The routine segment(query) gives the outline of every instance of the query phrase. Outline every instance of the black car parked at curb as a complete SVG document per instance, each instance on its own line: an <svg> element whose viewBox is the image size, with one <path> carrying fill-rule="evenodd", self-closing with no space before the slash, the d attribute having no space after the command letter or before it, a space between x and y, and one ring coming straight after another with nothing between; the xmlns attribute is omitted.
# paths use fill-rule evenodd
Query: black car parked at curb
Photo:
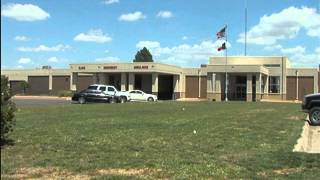
<svg viewBox="0 0 320 180"><path fill-rule="evenodd" d="M309 121L310 125L320 125L320 93L316 93L318 94L311 94L304 96L304 98L302 104L302 110L305 112L309 114Z"/></svg>
<svg viewBox="0 0 320 180"><path fill-rule="evenodd" d="M115 103L120 102L120 99L118 97L109 95L104 93L105 92L94 90L87 89L77 93L75 93L72 98L72 101L76 101L80 103L80 104L84 104L88 102L96 102L111 103Z"/></svg>

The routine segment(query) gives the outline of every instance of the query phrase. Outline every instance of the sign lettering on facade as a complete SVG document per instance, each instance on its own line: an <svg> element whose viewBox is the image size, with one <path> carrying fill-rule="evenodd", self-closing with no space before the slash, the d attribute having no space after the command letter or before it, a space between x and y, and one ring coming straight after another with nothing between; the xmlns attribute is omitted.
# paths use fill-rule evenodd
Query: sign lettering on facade
<svg viewBox="0 0 320 180"><path fill-rule="evenodd" d="M79 66L78 69L81 70L85 70L85 66Z"/></svg>
<svg viewBox="0 0 320 180"><path fill-rule="evenodd" d="M139 66L141 65L137 66L134 66L134 69L148 69L148 66L147 65L143 66L145 65Z"/></svg>
<svg viewBox="0 0 320 180"><path fill-rule="evenodd" d="M103 69L108 70L109 69L110 70L117 69L117 66L104 66Z"/></svg>

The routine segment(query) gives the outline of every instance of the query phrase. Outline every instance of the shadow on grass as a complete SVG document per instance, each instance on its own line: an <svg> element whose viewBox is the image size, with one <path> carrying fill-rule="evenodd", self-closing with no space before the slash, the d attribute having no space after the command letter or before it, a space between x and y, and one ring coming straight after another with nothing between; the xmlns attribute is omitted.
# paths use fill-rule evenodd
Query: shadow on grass
<svg viewBox="0 0 320 180"><path fill-rule="evenodd" d="M1 149L6 147L7 146L13 146L15 144L13 139L5 139L0 141L0 145Z"/></svg>

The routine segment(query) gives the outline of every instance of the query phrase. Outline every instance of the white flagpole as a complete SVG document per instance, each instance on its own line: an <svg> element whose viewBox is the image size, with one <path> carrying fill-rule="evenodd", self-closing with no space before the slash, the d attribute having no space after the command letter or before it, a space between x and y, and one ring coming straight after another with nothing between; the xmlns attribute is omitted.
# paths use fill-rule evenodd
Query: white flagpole
<svg viewBox="0 0 320 180"><path fill-rule="evenodd" d="M247 0L245 0L245 52L244 54L246 57L247 53Z"/></svg>
<svg viewBox="0 0 320 180"><path fill-rule="evenodd" d="M227 45L227 41L228 43L227 38L227 33L228 35L227 31L228 27L227 29L227 24L225 27L225 40L226 38L225 47L226 45L225 50L225 101L228 101L228 81L227 66L227 59L228 61L227 56L227 48L228 50Z"/></svg>

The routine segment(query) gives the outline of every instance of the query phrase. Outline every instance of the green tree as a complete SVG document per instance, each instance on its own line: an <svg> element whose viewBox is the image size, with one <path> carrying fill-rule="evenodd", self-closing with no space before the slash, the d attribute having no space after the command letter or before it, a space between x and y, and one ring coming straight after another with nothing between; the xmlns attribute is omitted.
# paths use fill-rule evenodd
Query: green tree
<svg viewBox="0 0 320 180"><path fill-rule="evenodd" d="M14 103L11 100L11 94L10 89L8 86L8 78L4 76L1 76L1 145L7 140L8 136L8 134L12 131L15 124L14 113L16 111L16 107Z"/></svg>
<svg viewBox="0 0 320 180"><path fill-rule="evenodd" d="M140 50L136 53L135 58L133 61L134 62L153 62L153 58L151 54L147 48L145 46L144 48Z"/></svg>
<svg viewBox="0 0 320 180"><path fill-rule="evenodd" d="M23 90L23 94L27 93L26 92L26 89L30 87L30 84L26 81L22 81L20 84L20 86Z"/></svg>

